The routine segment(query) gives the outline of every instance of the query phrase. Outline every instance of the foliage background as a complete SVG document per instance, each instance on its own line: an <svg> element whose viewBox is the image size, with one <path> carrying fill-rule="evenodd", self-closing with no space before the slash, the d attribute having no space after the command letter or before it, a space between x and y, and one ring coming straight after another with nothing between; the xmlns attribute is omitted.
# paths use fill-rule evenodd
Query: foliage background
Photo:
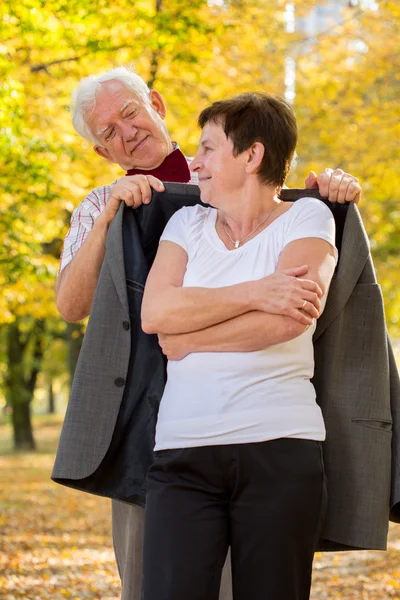
<svg viewBox="0 0 400 600"><path fill-rule="evenodd" d="M399 216L400 159L398 149L400 130L400 106L398 102L400 83L400 6L396 0L194 0L138 0L133 2L98 0L3 0L0 6L0 179L0 375L0 402L12 408L13 428L28 429L32 399L47 388L49 399L66 387L74 366L83 329L81 325L68 326L58 317L53 296L59 256L71 213L91 188L111 181L122 174L119 168L103 162L92 150L89 143L79 138L71 126L69 110L70 95L81 77L123 64L132 65L150 85L164 94L168 109L167 122L172 136L188 155L195 153L198 136L196 116L209 102L249 89L273 91L283 95L288 91L288 61L295 65L295 89L294 106L299 120L300 138L297 163L289 177L289 185L301 187L308 171L339 166L359 177L365 191L361 207L385 301L389 332L396 338L400 337ZM307 34L305 28L289 29L288 9L295 9L297 23L302 23L313 8L341 4L341 16L319 32ZM34 446L33 436L24 435L15 441L18 447Z"/></svg>
<svg viewBox="0 0 400 600"><path fill-rule="evenodd" d="M309 169L319 170L327 166L340 166L360 177L365 193L362 211L385 296L389 330L399 336L398 311L399 306L398 273L399 215L398 196L400 172L398 141L400 134L400 109L398 101L400 82L400 7L397 1L380 0L373 11L364 0L343 2L342 20L316 36L285 32L285 0L142 0L133 2L97 0L87 3L82 0L3 0L0 7L0 157L1 193L0 212L0 323L9 323L18 318L56 319L53 288L61 242L72 210L92 187L109 182L122 172L102 162L73 131L68 110L71 92L81 77L128 63L165 96L169 111L167 121L171 134L189 155L195 152L197 140L196 115L209 102L250 88L285 93L284 64L288 56L296 59L296 94L294 105L298 116L300 132L297 167L293 171L288 184L301 186ZM295 4L297 18L307 15L312 7L324 1L298 0Z"/></svg>
<svg viewBox="0 0 400 600"><path fill-rule="evenodd" d="M301 187L308 171L339 166L359 177L365 191L361 208L384 295L389 332L399 338L399 204L400 164L398 141L400 134L400 106L398 101L400 82L400 5L394 0L295 0L162 0L113 1L101 0L3 0L0 6L0 178L0 374L0 401L15 408L12 413L14 428L27 428L33 397L46 387L49 397L66 386L78 352L83 326L66 326L57 314L53 295L59 256L71 213L91 188L112 181L122 173L118 167L105 163L92 151L90 143L79 138L71 126L69 110L70 95L81 77L123 64L132 65L150 85L162 92L168 107L167 123L172 136L189 156L195 152L198 138L196 116L209 102L249 89L272 91L284 95L290 85L287 69L288 61L295 65L295 89L294 106L299 120L300 138L297 163L289 177L289 185ZM320 32L307 34L302 26L291 31L287 9L294 8L298 25L317 6L327 6L342 5L341 16ZM15 442L18 447L34 445L34 440L25 434Z"/></svg>
<svg viewBox="0 0 400 600"><path fill-rule="evenodd" d="M132 65L147 82L162 93L168 106L167 126L186 154L195 153L198 136L195 116L212 101L246 90L265 90L283 95L288 88L287 64L295 64L295 105L300 131L297 163L287 183L301 188L308 171L338 166L358 176L365 191L361 208L385 302L389 330L395 340L400 337L399 239L400 139L400 6L397 0L190 0L17 0L1 0L0 9L0 452L5 484L0 495L0 526L9 552L0 556L5 575L0 581L6 598L115 598L118 586L109 546L109 526L101 523L108 506L88 496L57 488L47 480L61 420L39 421L35 438L30 428L30 413L63 412L84 326L65 324L57 314L53 295L59 255L72 211L93 187L111 182L123 172L101 160L72 129L69 111L70 95L81 77L123 64ZM399 598L398 529L391 532L391 550L385 563L378 557L346 559L317 560L315 598ZM343 7L340 18L315 35L288 28L288 9L293 6L300 21L313 7L340 3ZM12 456L9 449L32 450L39 441L37 453ZM76 518L71 532L71 514Z"/></svg>

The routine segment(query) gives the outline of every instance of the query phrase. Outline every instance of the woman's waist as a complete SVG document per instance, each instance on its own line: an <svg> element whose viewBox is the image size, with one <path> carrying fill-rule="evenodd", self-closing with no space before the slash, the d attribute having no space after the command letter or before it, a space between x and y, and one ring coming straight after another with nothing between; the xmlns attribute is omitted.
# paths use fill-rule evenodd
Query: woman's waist
<svg viewBox="0 0 400 600"><path fill-rule="evenodd" d="M211 373L203 373L203 377L184 376L173 376L168 378L162 399L160 409L161 414L167 414L169 419L185 419L202 418L208 416L212 418L251 411L290 410L297 407L315 407L315 390L309 378L299 377L292 377L267 379L230 377L213 377Z"/></svg>
<svg viewBox="0 0 400 600"><path fill-rule="evenodd" d="M184 381L186 378L190 381L198 380L202 381L206 379L216 382L242 385L243 381L248 381L249 384L274 382L278 381L282 383L287 382L299 381L312 378L314 371L313 351L309 352L305 351L302 355L286 353L282 354L271 354L266 351L259 351L255 352L229 352L221 353L215 352L193 353L179 361L169 361L167 369L168 373L168 380Z"/></svg>
<svg viewBox="0 0 400 600"><path fill-rule="evenodd" d="M325 428L320 408L315 402L314 405L302 405L287 407L278 406L256 410L193 417L189 415L175 415L161 409L156 430L156 449L180 448L196 446L259 442L280 437L296 437L306 439L323 440L325 436Z"/></svg>

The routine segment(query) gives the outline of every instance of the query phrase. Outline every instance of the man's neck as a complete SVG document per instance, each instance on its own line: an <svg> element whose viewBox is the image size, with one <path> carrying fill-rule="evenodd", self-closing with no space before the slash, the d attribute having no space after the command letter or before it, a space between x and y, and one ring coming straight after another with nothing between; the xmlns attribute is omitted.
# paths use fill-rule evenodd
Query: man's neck
<svg viewBox="0 0 400 600"><path fill-rule="evenodd" d="M171 152L159 166L153 169L131 169L127 171L126 175L139 175L137 174L151 175L163 181L167 181L187 183L190 182L190 171L186 159L176 144L175 149Z"/></svg>

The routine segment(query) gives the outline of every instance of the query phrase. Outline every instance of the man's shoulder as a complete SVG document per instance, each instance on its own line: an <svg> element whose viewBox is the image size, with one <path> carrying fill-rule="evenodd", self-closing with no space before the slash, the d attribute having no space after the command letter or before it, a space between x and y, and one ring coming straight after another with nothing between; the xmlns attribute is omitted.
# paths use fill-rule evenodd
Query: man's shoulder
<svg viewBox="0 0 400 600"><path fill-rule="evenodd" d="M110 194L114 182L107 185L99 186L95 188L87 194L75 210L75 213L87 212L92 214L103 210L106 204Z"/></svg>
<svg viewBox="0 0 400 600"><path fill-rule="evenodd" d="M90 191L85 197L83 201L84 201L88 199L98 198L102 200L106 199L109 195L112 188L116 181L106 185L99 186Z"/></svg>

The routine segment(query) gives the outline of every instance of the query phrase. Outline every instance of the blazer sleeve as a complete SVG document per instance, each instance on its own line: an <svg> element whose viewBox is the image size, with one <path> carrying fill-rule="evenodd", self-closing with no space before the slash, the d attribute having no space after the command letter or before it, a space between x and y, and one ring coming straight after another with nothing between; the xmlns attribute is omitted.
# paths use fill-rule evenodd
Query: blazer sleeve
<svg viewBox="0 0 400 600"><path fill-rule="evenodd" d="M389 361L390 381L391 409L393 422L392 441L392 470L391 491L390 514L390 520L400 524L400 382L399 375L391 343L388 336L388 349Z"/></svg>

